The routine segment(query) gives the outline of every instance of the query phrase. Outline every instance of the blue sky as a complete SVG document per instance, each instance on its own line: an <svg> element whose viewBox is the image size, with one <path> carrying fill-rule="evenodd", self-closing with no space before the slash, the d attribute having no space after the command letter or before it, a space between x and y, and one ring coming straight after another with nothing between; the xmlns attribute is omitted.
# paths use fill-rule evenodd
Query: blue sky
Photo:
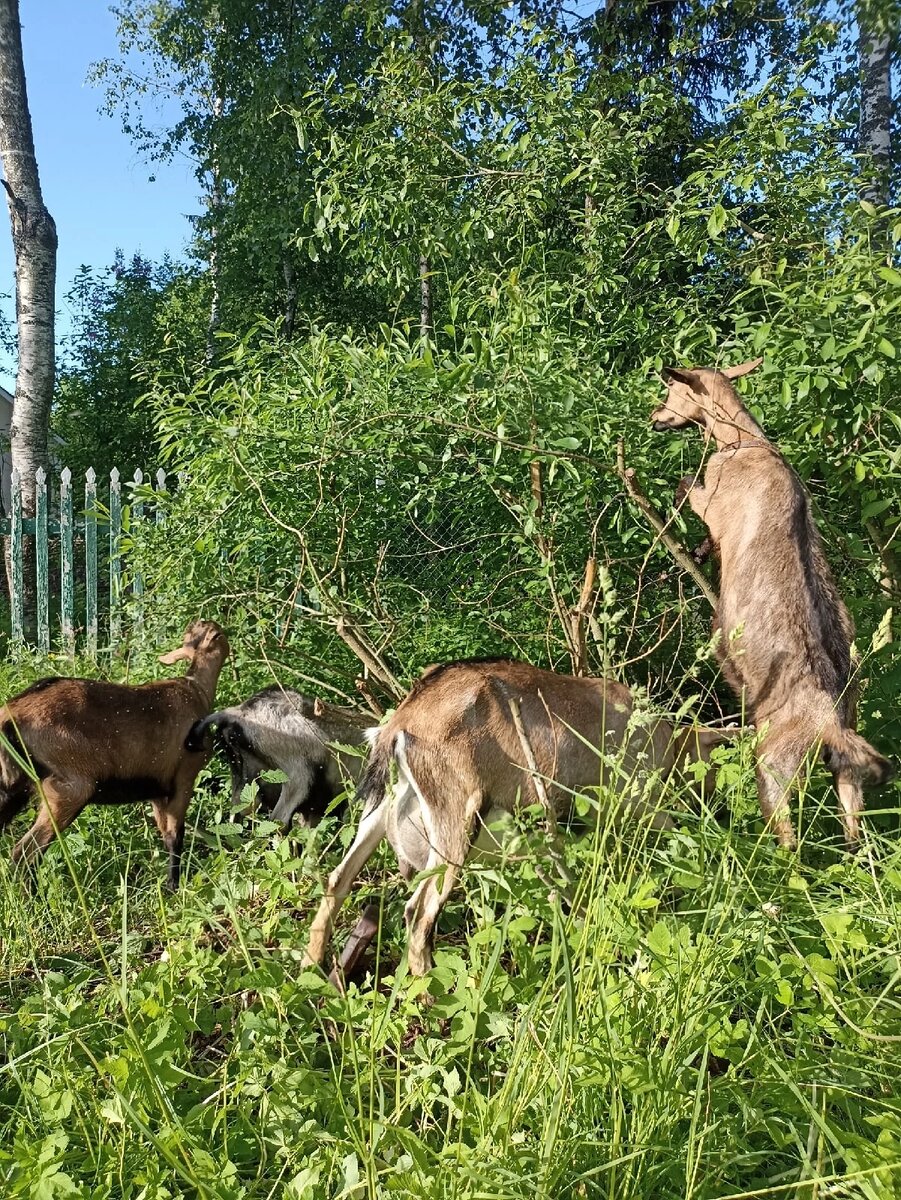
<svg viewBox="0 0 901 1200"><path fill-rule="evenodd" d="M170 165L148 164L140 159L116 118L99 113L103 93L85 82L91 63L116 53L115 22L106 0L20 0L26 80L44 199L57 224L59 243L57 283L58 333L64 333L69 323L63 298L82 263L101 268L110 264L118 246L129 256L136 251L154 260L168 252L178 257L192 234L187 216L199 211L198 188L191 163L184 158ZM0 206L0 292L14 292L13 257L6 205ZM14 363L0 360L0 383L11 389L14 376ZM2 309L13 317L13 300L5 300Z"/></svg>

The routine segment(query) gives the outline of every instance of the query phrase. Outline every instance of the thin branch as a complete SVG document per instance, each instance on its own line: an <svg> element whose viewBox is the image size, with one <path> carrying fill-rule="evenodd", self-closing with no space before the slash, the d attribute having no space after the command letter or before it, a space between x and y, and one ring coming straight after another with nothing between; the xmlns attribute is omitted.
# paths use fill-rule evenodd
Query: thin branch
<svg viewBox="0 0 901 1200"><path fill-rule="evenodd" d="M549 844L549 853L560 878L567 889L571 887L573 880L567 869L561 847L556 812L550 800L544 779L538 769L534 752L522 719L519 702L504 688L514 727L518 736L535 789L544 811Z"/></svg>
<svg viewBox="0 0 901 1200"><path fill-rule="evenodd" d="M626 467L623 442L617 444L617 472L622 480L628 494L657 534L658 538L681 568L692 578L713 609L717 607L718 600L716 593L689 554L678 540L669 530L668 524L655 509L642 490L633 468Z"/></svg>

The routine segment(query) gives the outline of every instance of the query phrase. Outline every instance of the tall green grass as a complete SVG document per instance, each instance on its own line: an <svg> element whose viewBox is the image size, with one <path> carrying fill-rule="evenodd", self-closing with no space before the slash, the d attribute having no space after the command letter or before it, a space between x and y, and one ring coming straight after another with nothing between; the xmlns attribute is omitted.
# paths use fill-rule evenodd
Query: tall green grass
<svg viewBox="0 0 901 1200"><path fill-rule="evenodd" d="M552 897L532 861L471 867L442 917L428 1006L403 968L402 908L406 892L389 855L374 859L342 916L337 942L367 899L383 907L381 935L367 980L341 997L298 961L321 882L352 834L335 820L285 839L263 820L243 829L231 821L207 771L190 814L183 887L175 897L163 894L164 853L142 808L88 810L46 857L33 895L8 868L9 834L0 851L0 1177L3 1196L165 1198L361 1197L674 1199L859 1197L874 1200L901 1195L901 852L897 844L896 793L886 793L854 858L841 852L830 786L817 774L803 801L801 854L779 852L761 828L747 745L727 752L717 812L704 811L687 787L666 797L681 814L677 832L656 834L636 825L597 830L566 841L567 859L579 882L571 910Z"/></svg>

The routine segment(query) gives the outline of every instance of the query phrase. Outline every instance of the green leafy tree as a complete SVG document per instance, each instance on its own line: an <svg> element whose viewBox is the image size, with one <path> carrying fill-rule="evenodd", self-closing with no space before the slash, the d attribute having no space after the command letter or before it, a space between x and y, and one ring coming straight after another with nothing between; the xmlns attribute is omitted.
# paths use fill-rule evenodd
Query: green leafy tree
<svg viewBox="0 0 901 1200"><path fill-rule="evenodd" d="M203 344L203 327L207 285L195 273L168 259L155 265L135 254L128 262L120 252L111 268L100 273L83 266L66 298L72 314L72 331L64 348L57 382L52 424L65 463L81 474L89 465L104 472L115 466L125 473L158 465L160 441L151 410L142 401L147 365L157 360L164 346L196 360Z"/></svg>

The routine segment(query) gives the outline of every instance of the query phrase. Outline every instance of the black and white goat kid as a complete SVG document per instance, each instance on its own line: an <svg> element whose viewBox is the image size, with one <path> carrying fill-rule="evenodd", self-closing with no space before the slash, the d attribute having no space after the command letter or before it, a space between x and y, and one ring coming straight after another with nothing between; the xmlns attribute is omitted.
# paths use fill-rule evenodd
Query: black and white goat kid
<svg viewBox="0 0 901 1200"><path fill-rule="evenodd" d="M364 745L370 718L276 684L261 691L240 704L210 714L192 726L186 745L190 751L205 746L210 728L215 728L215 743L223 752L231 769L233 805L240 805L244 788L255 781L262 808L270 810L273 819L288 828L296 814L305 825L315 825L345 788L346 779L356 782L362 770L362 757L331 748L330 742L342 746ZM260 778L267 771L279 771L288 778L283 785Z"/></svg>

